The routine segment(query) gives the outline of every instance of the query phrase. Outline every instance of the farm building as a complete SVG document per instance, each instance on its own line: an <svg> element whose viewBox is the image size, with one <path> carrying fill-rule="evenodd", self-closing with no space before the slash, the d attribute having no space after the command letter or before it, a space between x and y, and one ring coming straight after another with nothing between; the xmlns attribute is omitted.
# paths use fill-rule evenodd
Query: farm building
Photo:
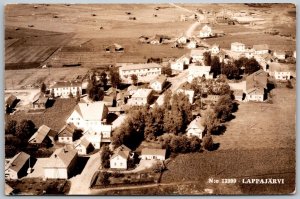
<svg viewBox="0 0 300 199"><path fill-rule="evenodd" d="M214 34L211 27L207 25L204 25L200 31L199 33L199 37L202 38L208 38L214 36Z"/></svg>
<svg viewBox="0 0 300 199"><path fill-rule="evenodd" d="M255 54L268 54L269 52L269 46L266 44L261 44L259 45L253 45L253 48L255 52Z"/></svg>
<svg viewBox="0 0 300 199"><path fill-rule="evenodd" d="M52 142L53 144L55 140L57 135L57 132L53 130L47 126L45 125L41 125L38 130L34 133L28 141L29 144L36 145L40 147L48 147L52 145Z"/></svg>
<svg viewBox="0 0 300 199"><path fill-rule="evenodd" d="M138 77L138 81L141 82L150 82L151 80L159 75L161 75L161 72L162 66L156 63L145 63L141 64L124 64L119 68L119 72L120 78L124 83L132 83L131 76L132 75L134 74Z"/></svg>
<svg viewBox="0 0 300 199"><path fill-rule="evenodd" d="M106 118L108 113L108 109L104 102L100 101L96 101L98 102L86 103L78 103L69 117L67 118L66 123L70 123L74 124L77 128L84 130L95 127L100 126L106 123Z"/></svg>
<svg viewBox="0 0 300 199"><path fill-rule="evenodd" d="M198 62L202 62L204 59L204 53L208 51L204 49L192 49L190 53L190 58L191 56L192 60L193 63Z"/></svg>
<svg viewBox="0 0 300 199"><path fill-rule="evenodd" d="M238 53L244 52L246 48L245 49L245 44L238 42L233 42L235 43L231 43L231 51L234 52L240 52Z"/></svg>
<svg viewBox="0 0 300 199"><path fill-rule="evenodd" d="M171 63L171 69L177 71L183 71L190 62L191 58L187 55L183 55L174 62Z"/></svg>
<svg viewBox="0 0 300 199"><path fill-rule="evenodd" d="M188 82L190 82L191 83L194 78L199 77L205 77L207 79L211 79L213 78L213 74L211 72L210 74L211 66L200 66L193 64L189 65L188 73L189 71L188 78Z"/></svg>
<svg viewBox="0 0 300 199"><path fill-rule="evenodd" d="M12 95L8 95L10 96L5 100L5 106L8 108L13 109L16 105L18 102L18 100L16 96L11 94Z"/></svg>
<svg viewBox="0 0 300 199"><path fill-rule="evenodd" d="M166 149L161 149L147 148L143 148L141 152L140 158L143 160L165 160L166 158Z"/></svg>
<svg viewBox="0 0 300 199"><path fill-rule="evenodd" d="M289 80L291 77L291 72L288 66L285 65L280 63L274 62L273 62L269 64L269 75L274 77L277 80Z"/></svg>
<svg viewBox="0 0 300 199"><path fill-rule="evenodd" d="M102 141L103 142L110 142L111 135L112 129L112 125L102 125L100 126L96 126L98 127L91 128L87 130L83 133L82 139L84 138L92 144L95 149L100 149Z"/></svg>
<svg viewBox="0 0 300 199"><path fill-rule="evenodd" d="M72 144L73 142L75 130L76 130L76 126L74 125L75 124L69 123L67 124L59 131L58 136L58 142L68 144Z"/></svg>
<svg viewBox="0 0 300 199"><path fill-rule="evenodd" d="M246 100L249 101L264 101L267 97L267 90L266 92L267 86L267 73L262 70L258 70L260 71L257 71L247 77L246 78Z"/></svg>
<svg viewBox="0 0 300 199"><path fill-rule="evenodd" d="M274 51L273 56L279 60L285 60L286 56L286 52L284 51Z"/></svg>
<svg viewBox="0 0 300 199"><path fill-rule="evenodd" d="M29 163L30 155L24 152L19 152L21 153L16 154L12 159L8 160L7 164L5 166L5 179L14 180L19 179L27 175L27 170L30 166Z"/></svg>
<svg viewBox="0 0 300 199"><path fill-rule="evenodd" d="M205 128L202 124L201 117L199 116L197 116L188 126L186 130L187 132L187 136L190 137L195 136L199 138L200 139L204 138L203 137L203 133L205 129Z"/></svg>
<svg viewBox="0 0 300 199"><path fill-rule="evenodd" d="M87 139L83 137L83 138L74 143L74 147L78 152L79 155L86 155L91 152L92 152L94 147L93 146Z"/></svg>
<svg viewBox="0 0 300 199"><path fill-rule="evenodd" d="M161 92L163 89L166 83L167 78L165 77L167 76L161 75L157 77L150 82L150 88L154 90L155 91Z"/></svg>
<svg viewBox="0 0 300 199"><path fill-rule="evenodd" d="M34 99L33 98L32 107L34 109L44 109L48 108L49 102L49 97L44 96L46 95L40 94L36 96L38 97Z"/></svg>
<svg viewBox="0 0 300 199"><path fill-rule="evenodd" d="M82 84L81 82L73 81L58 81L60 82L55 82L54 85L50 86L51 92L52 93L54 94L54 97L59 97L66 98L70 97L70 95L74 96L78 95L76 94L82 95Z"/></svg>
<svg viewBox="0 0 300 199"><path fill-rule="evenodd" d="M127 104L131 106L143 106L149 104L152 97L152 89L138 89L131 97L128 101L128 103Z"/></svg>
<svg viewBox="0 0 300 199"><path fill-rule="evenodd" d="M74 169L76 165L77 157L78 157L77 150L72 148L73 147L65 147L57 149L56 149L53 153L48 159L47 164L43 166L44 172L44 177L47 179L66 179L70 178Z"/></svg>
<svg viewBox="0 0 300 199"><path fill-rule="evenodd" d="M110 159L110 168L115 169L127 169L127 162L130 156L131 149L130 149L124 145L122 145L120 146L114 150L114 152Z"/></svg>
<svg viewBox="0 0 300 199"><path fill-rule="evenodd" d="M109 53L118 52L124 52L124 48L120 45L115 43L111 45L106 47L105 50L105 51Z"/></svg>

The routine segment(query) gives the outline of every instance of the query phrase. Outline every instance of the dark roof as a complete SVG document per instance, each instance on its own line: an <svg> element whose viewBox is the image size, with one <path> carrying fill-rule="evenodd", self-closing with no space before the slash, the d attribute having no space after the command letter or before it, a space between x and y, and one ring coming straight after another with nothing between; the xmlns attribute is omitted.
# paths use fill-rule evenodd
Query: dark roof
<svg viewBox="0 0 300 199"><path fill-rule="evenodd" d="M10 163L9 168L14 171L17 172L19 172L27 162L29 160L30 156L29 154L28 156L28 154L24 152L22 152L18 153L18 154L14 156Z"/></svg>
<svg viewBox="0 0 300 199"><path fill-rule="evenodd" d="M60 131L58 134L58 137L72 137L76 129L76 126L73 124L66 124Z"/></svg>
<svg viewBox="0 0 300 199"><path fill-rule="evenodd" d="M49 99L49 98L45 96L42 94L39 95L41 96L37 97L39 98L32 102L35 104L36 103L46 104Z"/></svg>
<svg viewBox="0 0 300 199"><path fill-rule="evenodd" d="M9 106L12 106L17 99L17 97L16 96L11 94L8 98L7 98L5 103Z"/></svg>
<svg viewBox="0 0 300 199"><path fill-rule="evenodd" d="M44 125L40 126L39 128L28 141L30 143L34 143L39 144L43 142L50 131L51 130L48 126Z"/></svg>

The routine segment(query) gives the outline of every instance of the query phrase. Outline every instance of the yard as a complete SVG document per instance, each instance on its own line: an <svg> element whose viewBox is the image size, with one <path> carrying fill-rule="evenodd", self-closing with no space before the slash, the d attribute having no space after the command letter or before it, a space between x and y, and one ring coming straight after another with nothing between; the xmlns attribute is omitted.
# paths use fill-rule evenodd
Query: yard
<svg viewBox="0 0 300 199"><path fill-rule="evenodd" d="M65 195L69 192L70 186L70 182L66 180L56 180L58 179L52 180L47 180L45 181L41 178L22 178L24 179L13 181L7 181L6 183L16 190L14 191L18 193L16 194L29 195Z"/></svg>

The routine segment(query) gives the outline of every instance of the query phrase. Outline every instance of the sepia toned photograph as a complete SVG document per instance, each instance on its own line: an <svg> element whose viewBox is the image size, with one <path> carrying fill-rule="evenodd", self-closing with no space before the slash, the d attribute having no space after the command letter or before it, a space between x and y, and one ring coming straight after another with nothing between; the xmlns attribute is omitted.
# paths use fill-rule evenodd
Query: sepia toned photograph
<svg viewBox="0 0 300 199"><path fill-rule="evenodd" d="M5 195L88 195L111 196L231 195L293 195L296 191L296 5L285 3L218 3L204 4L198 3L120 4L6 4L4 10L4 75L5 179Z"/></svg>

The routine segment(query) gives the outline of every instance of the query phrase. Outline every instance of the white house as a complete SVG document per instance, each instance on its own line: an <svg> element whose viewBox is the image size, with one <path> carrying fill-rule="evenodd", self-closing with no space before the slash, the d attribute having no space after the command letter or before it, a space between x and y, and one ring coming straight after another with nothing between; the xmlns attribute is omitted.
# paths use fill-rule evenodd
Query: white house
<svg viewBox="0 0 300 199"><path fill-rule="evenodd" d="M244 52L246 48L245 49L245 44L238 42L234 42L232 43L231 44L231 51L234 52L240 52L238 53Z"/></svg>
<svg viewBox="0 0 300 199"><path fill-rule="evenodd" d="M269 53L269 46L266 44L260 44L258 45L253 45L253 48L255 52L255 54L265 54Z"/></svg>
<svg viewBox="0 0 300 199"><path fill-rule="evenodd" d="M202 125L201 121L201 117L199 116L197 116L188 126L186 130L187 132L187 136L190 137L195 136L201 139L203 138L203 133L205 129L206 128Z"/></svg>
<svg viewBox="0 0 300 199"><path fill-rule="evenodd" d="M128 161L131 150L127 147L124 145L122 145L120 146L114 150L114 152L110 159L110 168L115 169L127 169L127 161Z"/></svg>
<svg viewBox="0 0 300 199"><path fill-rule="evenodd" d="M15 180L27 175L27 170L29 167L29 163L30 155L24 152L21 152L17 154L11 159L6 162L5 167L5 179L14 180Z"/></svg>
<svg viewBox="0 0 300 199"><path fill-rule="evenodd" d="M177 41L178 43L182 44L186 44L187 42L187 37L183 36L182 36L178 38Z"/></svg>
<svg viewBox="0 0 300 199"><path fill-rule="evenodd" d="M93 145L84 137L79 140L76 140L78 141L74 143L74 147L78 152L79 155L85 155L89 153L93 150Z"/></svg>
<svg viewBox="0 0 300 199"><path fill-rule="evenodd" d="M105 104L104 102L100 101L96 102L90 103L78 103L75 107L73 111L66 121L68 123L73 123L76 127L85 131L87 129L100 126L106 123L106 118L108 113L108 109Z"/></svg>
<svg viewBox="0 0 300 199"><path fill-rule="evenodd" d="M150 82L150 88L151 88L155 91L160 92L162 91L166 83L167 78L165 77L167 76L161 75L157 77Z"/></svg>
<svg viewBox="0 0 300 199"><path fill-rule="evenodd" d="M220 51L220 46L216 44L215 44L213 45L212 45L210 50L211 52L211 54L218 54Z"/></svg>
<svg viewBox="0 0 300 199"><path fill-rule="evenodd" d="M190 57L192 58L192 62L194 63L196 62L200 62L204 61L204 53L208 51L204 49L192 49L190 53Z"/></svg>
<svg viewBox="0 0 300 199"><path fill-rule="evenodd" d="M59 132L58 135L58 142L66 144L72 144L74 139L74 135L76 128L75 124L69 123L65 125L64 126Z"/></svg>
<svg viewBox="0 0 300 199"><path fill-rule="evenodd" d="M119 72L120 78L124 83L132 83L131 76L131 75L135 74L138 78L138 81L141 82L148 82L159 75L161 75L161 72L162 66L156 63L146 63L136 64L132 64L126 63L128 64L121 64L123 65L119 68Z"/></svg>
<svg viewBox="0 0 300 199"><path fill-rule="evenodd" d="M192 49L197 48L197 42L195 40L191 40L187 45L188 50L189 49Z"/></svg>
<svg viewBox="0 0 300 199"><path fill-rule="evenodd" d="M199 37L202 38L208 38L214 36L213 32L211 27L207 25L204 25L200 31L199 33Z"/></svg>
<svg viewBox="0 0 300 199"><path fill-rule="evenodd" d="M266 98L267 81L267 73L261 69L261 70L255 72L247 77L246 78L246 96L245 100L248 101L259 101L263 102Z"/></svg>
<svg viewBox="0 0 300 199"><path fill-rule="evenodd" d="M273 55L275 55L273 56L280 60L285 60L286 56L286 55L285 51L274 51Z"/></svg>
<svg viewBox="0 0 300 199"><path fill-rule="evenodd" d="M289 80L291 76L291 72L288 66L284 66L283 64L275 62L273 62L269 64L269 72L270 76L272 76L277 80Z"/></svg>
<svg viewBox="0 0 300 199"><path fill-rule="evenodd" d="M55 97L57 97L68 98L70 95L70 93L74 96L78 95L76 94L82 95L82 82L74 81L60 81L56 82L53 82L55 83L51 86L50 87L50 92L53 92Z"/></svg>
<svg viewBox="0 0 300 199"><path fill-rule="evenodd" d="M211 72L210 74L211 66L200 66L193 64L189 65L188 73L189 71L188 78L188 82L190 82L191 83L194 78L199 77L205 77L207 79L211 79L213 78L213 74Z"/></svg>
<svg viewBox="0 0 300 199"><path fill-rule="evenodd" d="M66 179L70 178L74 169L75 168L78 155L77 154L77 150L72 147L64 147L62 148L56 149L53 153L48 159L47 164L43 165L44 173L44 177L47 179Z"/></svg>
<svg viewBox="0 0 300 199"><path fill-rule="evenodd" d="M250 59L257 55L259 54L255 54L255 50L253 49L245 49L244 54L246 58Z"/></svg>
<svg viewBox="0 0 300 199"><path fill-rule="evenodd" d="M143 148L141 152L140 158L143 160L165 160L166 158L166 150L164 149L145 148Z"/></svg>
<svg viewBox="0 0 300 199"><path fill-rule="evenodd" d="M174 62L171 63L171 69L177 71L183 71L188 64L190 64L190 62L191 58L189 56L185 55L183 55Z"/></svg>
<svg viewBox="0 0 300 199"><path fill-rule="evenodd" d="M128 101L128 103L127 104L131 106L143 106L149 104L150 101L152 97L152 89L138 89L131 97Z"/></svg>

